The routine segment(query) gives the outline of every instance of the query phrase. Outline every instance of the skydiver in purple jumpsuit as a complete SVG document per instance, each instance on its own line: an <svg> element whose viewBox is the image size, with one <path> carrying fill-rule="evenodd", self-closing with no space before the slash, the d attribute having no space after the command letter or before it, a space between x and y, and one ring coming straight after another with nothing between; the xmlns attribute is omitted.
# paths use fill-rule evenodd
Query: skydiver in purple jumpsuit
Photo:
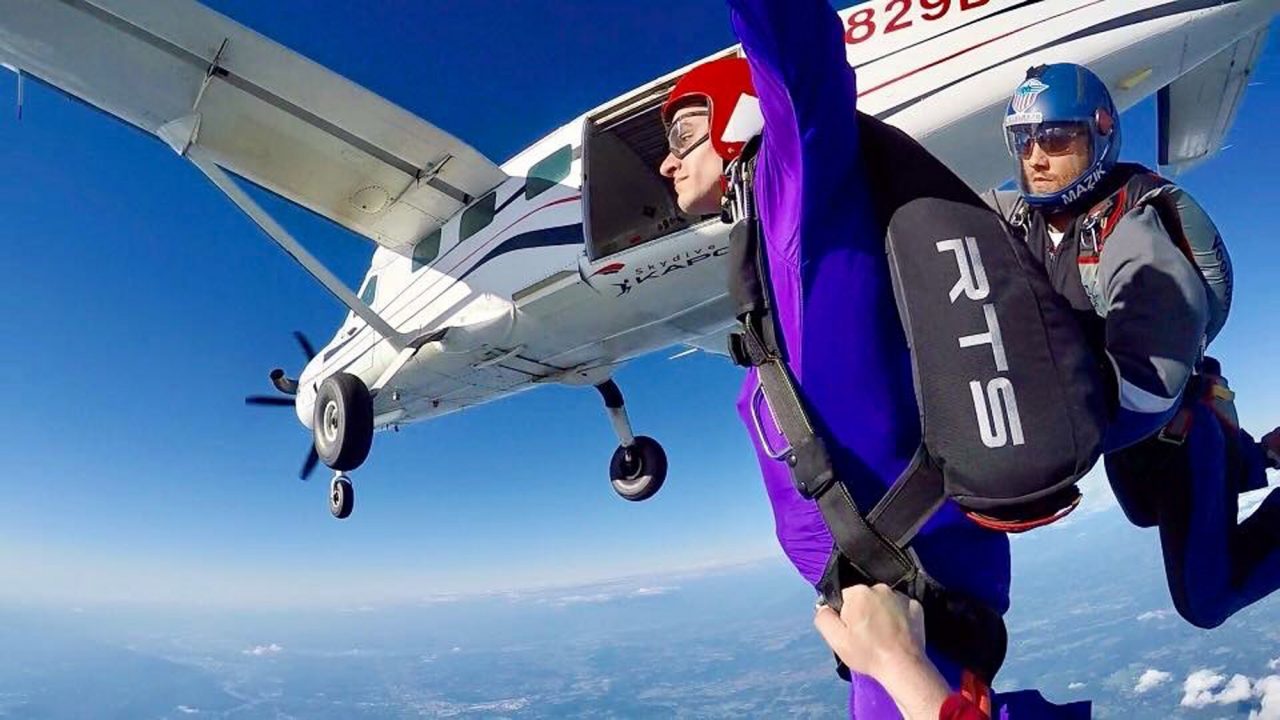
<svg viewBox="0 0 1280 720"><path fill-rule="evenodd" d="M859 151L855 77L846 59L841 22L825 0L728 0L734 28L749 61L750 77L740 77L741 61L717 60L690 71L676 86L664 110L672 150L661 171L674 182L678 203L693 216L719 212L724 165L742 153L743 141L752 136L749 119L758 96L755 133L762 115L764 132L757 162L755 193L762 222L774 313L793 375L828 446L836 472L861 507L871 507L908 464L919 443L920 430L908 349L897 313L885 253L883 233L876 226ZM785 464L773 457L786 445L766 406L755 369L749 371L738 401L739 412L755 445L782 548L803 577L813 585L819 581L835 548L817 504L799 496ZM925 569L942 584L965 592L1003 613L1009 604L1010 558L1007 536L979 528L948 503L929 522L912 543ZM897 706L873 679L854 675L849 710L854 718L898 718ZM954 689L960 682L961 668L935 652L930 655Z"/></svg>

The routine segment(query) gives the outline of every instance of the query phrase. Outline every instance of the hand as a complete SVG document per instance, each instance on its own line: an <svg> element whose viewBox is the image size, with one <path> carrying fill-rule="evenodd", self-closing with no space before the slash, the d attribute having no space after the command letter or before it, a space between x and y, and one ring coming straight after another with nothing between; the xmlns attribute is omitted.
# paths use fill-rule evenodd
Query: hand
<svg viewBox="0 0 1280 720"><path fill-rule="evenodd" d="M872 587L860 584L843 590L843 607L839 614L825 605L820 607L815 618L815 626L831 648L852 671L878 678L886 668L899 661L924 657L924 614L920 603L895 592L885 584Z"/></svg>
<svg viewBox="0 0 1280 720"><path fill-rule="evenodd" d="M911 720L937 717L951 689L925 654L924 611L919 603L895 592L885 584L872 587L854 586L843 590L843 606L839 614L827 606L819 607L814 623L829 646L852 671L870 676L881 684L898 705L903 716Z"/></svg>

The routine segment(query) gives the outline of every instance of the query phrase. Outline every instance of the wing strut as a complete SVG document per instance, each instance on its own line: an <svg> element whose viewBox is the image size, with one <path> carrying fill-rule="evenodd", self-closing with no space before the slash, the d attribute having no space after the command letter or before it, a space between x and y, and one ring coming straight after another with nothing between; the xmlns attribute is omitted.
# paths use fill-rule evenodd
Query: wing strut
<svg viewBox="0 0 1280 720"><path fill-rule="evenodd" d="M363 302L236 184L232 178L210 158L198 144L191 144L186 149L185 156L198 168L272 239L278 246L375 331L390 342L397 350L404 351L409 344L405 336L397 332L379 315Z"/></svg>

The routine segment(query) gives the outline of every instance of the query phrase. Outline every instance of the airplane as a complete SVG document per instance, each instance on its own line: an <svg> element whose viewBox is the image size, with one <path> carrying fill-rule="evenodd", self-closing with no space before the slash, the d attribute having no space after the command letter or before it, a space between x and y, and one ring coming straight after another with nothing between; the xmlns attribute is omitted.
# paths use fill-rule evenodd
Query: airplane
<svg viewBox="0 0 1280 720"><path fill-rule="evenodd" d="M619 441L610 463L610 481L620 497L638 502L656 494L667 476L667 456L658 442L634 432L613 374L626 361L674 344L721 354L736 323L726 287L728 228L718 217L687 217L676 207L669 183L657 171L668 150L659 108L683 67L578 116L499 166L458 139L374 94L192 0L0 0L0 64L18 75L20 112L23 81L44 83L157 137L198 169L295 261L350 310L331 340L319 349L295 332L308 361L296 378L277 368L268 377L279 395L246 397L247 404L291 406L313 441L300 475L306 479L321 460L332 470L329 499L334 517L349 517L355 497L349 474L367 459L375 430L393 429L551 383L597 388ZM1218 153L1238 111L1280 0L873 0L841 10L849 63L857 70L860 109L907 131L979 191L998 185L1010 175L1001 122L1009 94L1032 65L1064 61L1086 63L1109 84L1122 110L1157 95L1159 162L1167 175L1184 171ZM350 290L256 202L233 175L308 209L375 243L371 264L358 290ZM705 59L741 52L734 46Z"/></svg>

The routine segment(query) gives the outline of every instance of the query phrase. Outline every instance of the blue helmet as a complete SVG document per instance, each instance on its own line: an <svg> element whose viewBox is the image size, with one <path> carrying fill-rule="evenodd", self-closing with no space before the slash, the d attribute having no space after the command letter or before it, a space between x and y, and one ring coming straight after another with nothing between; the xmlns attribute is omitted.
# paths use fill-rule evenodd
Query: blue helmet
<svg viewBox="0 0 1280 720"><path fill-rule="evenodd" d="M1027 78L1015 91L1007 108L1004 127L1008 149L1016 164L1016 174L1023 197L1029 205L1045 208L1064 208L1088 195L1117 163L1121 145L1119 115L1107 86L1091 71L1081 65L1063 63L1035 67L1028 71ZM1027 184L1021 162L1023 155L1031 151L1031 141L1036 141L1046 153L1065 152L1074 139L1088 135L1091 154L1087 169L1065 187L1051 193L1035 193Z"/></svg>

